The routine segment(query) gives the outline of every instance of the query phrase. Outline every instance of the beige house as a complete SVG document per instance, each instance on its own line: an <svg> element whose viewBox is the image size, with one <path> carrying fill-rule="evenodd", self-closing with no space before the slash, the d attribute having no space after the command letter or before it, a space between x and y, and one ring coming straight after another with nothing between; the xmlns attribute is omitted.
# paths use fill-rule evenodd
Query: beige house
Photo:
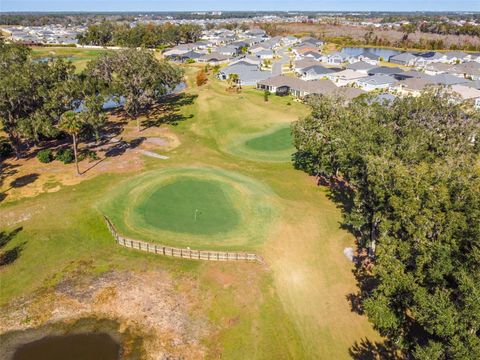
<svg viewBox="0 0 480 360"><path fill-rule="evenodd" d="M361 72L349 69L329 74L325 76L330 80L337 86L346 86L351 84L355 84L358 80L365 77L365 74Z"/></svg>

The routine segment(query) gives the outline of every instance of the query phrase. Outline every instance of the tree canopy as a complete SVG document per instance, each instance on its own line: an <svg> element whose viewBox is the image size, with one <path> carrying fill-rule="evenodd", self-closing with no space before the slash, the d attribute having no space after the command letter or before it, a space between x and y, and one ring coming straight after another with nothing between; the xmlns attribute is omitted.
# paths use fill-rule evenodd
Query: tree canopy
<svg viewBox="0 0 480 360"><path fill-rule="evenodd" d="M89 64L87 71L91 74L105 83L111 94L124 100L124 109L128 116L138 121L138 117L141 112L148 109L168 93L173 91L177 85L181 82L183 74L180 68L176 67L165 61L158 61L151 51L145 50L128 49L104 55Z"/></svg>
<svg viewBox="0 0 480 360"><path fill-rule="evenodd" d="M160 25L156 25L152 23L143 24L139 23L132 27L125 23L105 21L90 25L84 34L79 35L79 43L86 45L109 46L137 47L152 48L170 46L182 43L189 43L197 41L201 37L202 27L194 24L184 24L176 25L168 23Z"/></svg>
<svg viewBox="0 0 480 360"><path fill-rule="evenodd" d="M358 269L363 309L381 334L388 337L395 348L417 359L480 359L480 193L479 144L475 139L480 129L478 113L466 111L446 97L440 90L432 90L417 98L411 97L399 99L386 106L361 98L348 103L341 99L314 97L308 101L312 109L311 114L295 123L292 129L294 144L297 149L294 159L296 167L330 181L336 198L344 201L345 225L356 235L360 247L369 247L370 257Z"/></svg>
<svg viewBox="0 0 480 360"><path fill-rule="evenodd" d="M99 132L107 119L102 109L106 98L116 97L123 99L125 112L132 118L136 118L143 111L147 110L172 90L181 82L182 76L181 70L164 61L158 61L154 56L152 51L131 49L106 54L89 63L84 71L77 73L71 62L60 59L52 59L45 62L32 60L29 48L21 45L7 44L0 39L0 125L7 135L18 157L22 151L22 146L26 144L38 143L45 140L58 138L63 132L73 136L75 154L78 141L93 137L100 138ZM71 125L74 121L76 127L73 133Z"/></svg>

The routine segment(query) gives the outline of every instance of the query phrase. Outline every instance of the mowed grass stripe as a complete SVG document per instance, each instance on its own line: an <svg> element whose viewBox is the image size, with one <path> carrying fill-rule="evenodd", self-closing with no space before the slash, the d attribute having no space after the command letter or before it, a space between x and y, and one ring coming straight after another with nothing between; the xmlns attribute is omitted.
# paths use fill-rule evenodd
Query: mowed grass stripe
<svg viewBox="0 0 480 360"><path fill-rule="evenodd" d="M273 152L287 150L295 151L292 145L291 133L289 127L284 127L273 132L269 134L258 136L246 141L245 143L246 147L256 151Z"/></svg>

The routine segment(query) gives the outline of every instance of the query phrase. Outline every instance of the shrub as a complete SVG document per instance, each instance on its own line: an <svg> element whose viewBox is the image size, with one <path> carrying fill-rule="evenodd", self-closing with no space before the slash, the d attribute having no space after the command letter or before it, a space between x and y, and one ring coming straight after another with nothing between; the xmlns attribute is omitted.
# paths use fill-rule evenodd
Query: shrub
<svg viewBox="0 0 480 360"><path fill-rule="evenodd" d="M43 163L49 163L54 160L54 157L52 151L49 149L46 149L39 151L36 156L39 161Z"/></svg>
<svg viewBox="0 0 480 360"><path fill-rule="evenodd" d="M266 90L264 92L264 101L267 102L268 102L270 93L270 91Z"/></svg>
<svg viewBox="0 0 480 360"><path fill-rule="evenodd" d="M61 161L65 164L68 164L74 162L74 155L73 150L69 148L65 148L58 151L55 158L57 159L55 160Z"/></svg>
<svg viewBox="0 0 480 360"><path fill-rule="evenodd" d="M196 76L196 82L197 86L201 86L205 84L207 81L207 76L205 71L203 70L199 70Z"/></svg>
<svg viewBox="0 0 480 360"><path fill-rule="evenodd" d="M85 159L89 159L89 161L92 161L99 160L99 158L95 152L91 150L84 150L78 157L78 161L81 161Z"/></svg>
<svg viewBox="0 0 480 360"><path fill-rule="evenodd" d="M4 159L8 157L13 153L13 149L10 143L7 138L0 138L0 159Z"/></svg>

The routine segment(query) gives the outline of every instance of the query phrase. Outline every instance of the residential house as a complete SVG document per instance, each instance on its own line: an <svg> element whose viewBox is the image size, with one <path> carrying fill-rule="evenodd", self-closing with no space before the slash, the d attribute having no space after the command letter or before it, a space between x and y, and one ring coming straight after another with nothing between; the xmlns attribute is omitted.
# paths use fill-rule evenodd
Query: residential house
<svg viewBox="0 0 480 360"><path fill-rule="evenodd" d="M438 63L444 61L446 58L444 54L437 52L429 51L431 52L425 52L413 54L417 57L415 64L415 65L420 67L424 67L430 64Z"/></svg>
<svg viewBox="0 0 480 360"><path fill-rule="evenodd" d="M261 90L267 90L278 95L285 95L290 94L295 97L302 98L309 95L329 95L339 90L330 80L320 80L306 81L296 78L280 75L278 76L272 77L262 81L257 84L257 88Z"/></svg>
<svg viewBox="0 0 480 360"><path fill-rule="evenodd" d="M279 36L275 36L277 37L272 37L272 38L262 43L263 45L269 47L267 48L274 49L280 47L282 42L282 38Z"/></svg>
<svg viewBox="0 0 480 360"><path fill-rule="evenodd" d="M412 78L428 78L429 76L424 73L414 70L409 70L407 71L397 72L393 74L386 74L392 76L397 80L404 80Z"/></svg>
<svg viewBox="0 0 480 360"><path fill-rule="evenodd" d="M430 77L431 80L436 84L444 86L450 86L460 84L467 84L471 82L471 80L466 79L450 74L438 74L440 75L435 75Z"/></svg>
<svg viewBox="0 0 480 360"><path fill-rule="evenodd" d="M380 61L380 56L375 55L367 51L365 51L355 57L359 61L360 61L373 65L378 65Z"/></svg>
<svg viewBox="0 0 480 360"><path fill-rule="evenodd" d="M413 66L416 64L417 58L416 56L410 53L406 52L400 54L391 56L389 60L389 62L400 65L405 66Z"/></svg>
<svg viewBox="0 0 480 360"><path fill-rule="evenodd" d="M312 58L303 58L303 59L295 61L294 64L294 70L299 74L301 74L303 69L308 67L318 65L318 62L316 61Z"/></svg>
<svg viewBox="0 0 480 360"><path fill-rule="evenodd" d="M447 63L433 63L425 66L424 70L426 74L431 75L437 75L449 72L452 68L452 65Z"/></svg>
<svg viewBox="0 0 480 360"><path fill-rule="evenodd" d="M303 56L306 58L311 58L315 60L320 61L322 59L323 55L320 53L316 51L308 51L303 54Z"/></svg>
<svg viewBox="0 0 480 360"><path fill-rule="evenodd" d="M259 45L255 45L249 48L248 52L255 55L258 52L266 50L268 50L268 47L263 46L263 44L257 44Z"/></svg>
<svg viewBox="0 0 480 360"><path fill-rule="evenodd" d="M230 45L225 46L219 47L218 48L214 50L220 54L228 56L233 56L238 54L238 48L234 46Z"/></svg>
<svg viewBox="0 0 480 360"><path fill-rule="evenodd" d="M301 40L296 37L292 36L286 36L288 37L283 37L282 40L283 45L288 46L292 46L299 43L300 41Z"/></svg>
<svg viewBox="0 0 480 360"><path fill-rule="evenodd" d="M318 51L318 47L312 44L302 44L297 46L292 49L293 53L299 58L304 54L307 52L314 52Z"/></svg>
<svg viewBox="0 0 480 360"><path fill-rule="evenodd" d="M380 74L369 76L361 78L356 81L357 86L366 91L370 91L384 89L388 89L392 85L398 81L391 76Z"/></svg>
<svg viewBox="0 0 480 360"><path fill-rule="evenodd" d="M348 69L342 71L331 73L326 75L326 77L330 80L336 85L340 87L341 86L345 86L353 84L355 84L358 79L365 77L365 74L363 73Z"/></svg>
<svg viewBox="0 0 480 360"><path fill-rule="evenodd" d="M369 63L362 61L358 61L350 64L348 64L346 65L346 69L348 69L356 71L364 74L367 75L369 70L370 70L377 67Z"/></svg>
<svg viewBox="0 0 480 360"><path fill-rule="evenodd" d="M455 65L451 68L450 73L454 75L468 79L475 80L480 80L480 63L473 61L468 61L470 62L466 62Z"/></svg>
<svg viewBox="0 0 480 360"><path fill-rule="evenodd" d="M255 53L255 56L262 60L271 59L275 58L274 57L274 53L273 51L269 49L264 49L266 50L262 50Z"/></svg>
<svg viewBox="0 0 480 360"><path fill-rule="evenodd" d="M235 65L233 64L240 63L251 64L255 65L259 67L260 66L262 62L258 57L252 56L245 56L234 59L231 63L230 61L230 65Z"/></svg>
<svg viewBox="0 0 480 360"><path fill-rule="evenodd" d="M471 55L463 52L461 51L452 51L444 54L445 56L445 62L453 64L460 63L471 60Z"/></svg>
<svg viewBox="0 0 480 360"><path fill-rule="evenodd" d="M382 66L380 67L376 67L369 70L367 71L368 75L375 75L379 74L386 75L391 75L391 76L403 73L404 71L401 69L397 67L390 67Z"/></svg>
<svg viewBox="0 0 480 360"><path fill-rule="evenodd" d="M313 65L315 66L310 66L303 69L301 78L304 80L315 80L325 78L327 74L330 74L336 72L335 70L319 65Z"/></svg>
<svg viewBox="0 0 480 360"><path fill-rule="evenodd" d="M174 56L181 55L193 50L194 50L194 45L192 44L181 44L166 50L162 53L167 58Z"/></svg>
<svg viewBox="0 0 480 360"><path fill-rule="evenodd" d="M353 57L350 56L339 52L336 52L329 54L322 57L321 61L328 64L333 65L340 65L347 62L353 62Z"/></svg>
<svg viewBox="0 0 480 360"><path fill-rule="evenodd" d="M207 63L211 65L214 65L226 63L231 59L231 57L226 55L220 54L216 52L212 52L211 54L206 54L197 59L198 62Z"/></svg>
<svg viewBox="0 0 480 360"><path fill-rule="evenodd" d="M266 79L272 76L271 71L261 71L258 66L253 64L239 63L235 63L237 64L230 65L220 70L218 74L219 79L223 80L227 80L231 74L238 74L238 84L245 86L255 86L258 82Z"/></svg>
<svg viewBox="0 0 480 360"><path fill-rule="evenodd" d="M261 29L251 29L245 32L245 36L252 37L268 37L265 31Z"/></svg>
<svg viewBox="0 0 480 360"><path fill-rule="evenodd" d="M184 62L191 61L195 61L197 60L205 54L193 51L189 51L189 52L183 54L177 55L171 55L169 58L176 61Z"/></svg>
<svg viewBox="0 0 480 360"><path fill-rule="evenodd" d="M390 90L399 94L404 95L419 96L424 89L428 86L432 85L432 82L427 79L417 78L408 78L410 79L403 80L393 84L390 86Z"/></svg>
<svg viewBox="0 0 480 360"><path fill-rule="evenodd" d="M300 40L301 43L304 44L308 44L312 45L316 47L320 47L324 45L324 42L318 39L311 37L302 37Z"/></svg>
<svg viewBox="0 0 480 360"><path fill-rule="evenodd" d="M458 84L460 85L453 85L449 88L453 93L457 95L463 100L468 102L472 104L475 108L480 109L480 90L470 87L462 85Z"/></svg>
<svg viewBox="0 0 480 360"><path fill-rule="evenodd" d="M257 88L261 90L267 90L274 93L281 95L285 95L289 93L291 88L296 86L297 87L302 85L303 80L293 77L281 75L268 78L257 83Z"/></svg>

